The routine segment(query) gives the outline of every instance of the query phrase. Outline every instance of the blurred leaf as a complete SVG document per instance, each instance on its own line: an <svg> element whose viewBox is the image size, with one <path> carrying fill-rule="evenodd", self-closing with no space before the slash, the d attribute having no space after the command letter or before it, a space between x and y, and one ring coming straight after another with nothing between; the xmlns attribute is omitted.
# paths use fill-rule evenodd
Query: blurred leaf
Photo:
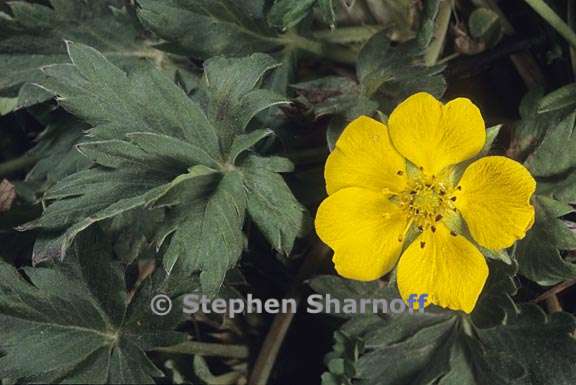
<svg viewBox="0 0 576 385"><path fill-rule="evenodd" d="M79 145L80 152L97 165L93 168L77 172L62 180L47 192L44 199L51 202L40 219L26 226L54 232L64 232L61 238L52 241L51 251L58 244L61 257L76 235L94 223L113 218L139 208L161 208L166 210L166 218L153 235L157 248L167 243L164 263L169 272L177 262L186 271L199 272L203 288L210 293L217 293L227 271L235 265L244 247L243 227L246 210L274 246L283 252L290 252L295 236L303 230L304 211L277 173L289 170L281 158L260 158L249 154L251 148L270 132L262 130L246 131L250 122L262 110L286 102L283 98L265 89L257 88L264 74L277 65L271 57L261 54L239 59L213 58L205 63L205 86L200 90L202 106L189 99L183 91L155 69L143 69L127 74L109 62L94 49L70 42L69 49L73 63L49 67L46 71L50 77L44 84L61 97L62 106L91 124L92 141ZM270 205L283 210L271 216ZM269 210L265 217L262 210Z"/></svg>
<svg viewBox="0 0 576 385"><path fill-rule="evenodd" d="M111 251L104 240L94 232L87 232L78 238L67 263L48 268L28 268L24 270L31 283L29 283L10 265L0 262L0 322L0 351L4 354L0 358L0 377L21 378L27 382L54 383L58 382L77 383L154 383L153 377L162 377L163 373L148 359L144 352L159 347L175 344L184 340L183 335L171 330L182 320L182 312L175 312L165 317L154 316L149 309L150 294L164 290L160 269L155 277L148 279L128 305L123 273L111 259Z"/></svg>

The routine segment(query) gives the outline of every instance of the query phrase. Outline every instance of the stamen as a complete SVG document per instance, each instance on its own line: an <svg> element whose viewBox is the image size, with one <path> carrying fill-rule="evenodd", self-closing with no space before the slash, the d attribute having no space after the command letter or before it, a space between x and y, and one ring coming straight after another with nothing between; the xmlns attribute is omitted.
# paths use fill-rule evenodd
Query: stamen
<svg viewBox="0 0 576 385"><path fill-rule="evenodd" d="M454 196L449 199L454 202L455 200L456 202L457 198L458 197Z"/></svg>
<svg viewBox="0 0 576 385"><path fill-rule="evenodd" d="M435 220L436 222L440 221L443 217L441 214L437 214L439 215L436 215Z"/></svg>
<svg viewBox="0 0 576 385"><path fill-rule="evenodd" d="M398 170L396 174L399 176L401 176L405 173L401 170Z"/></svg>
<svg viewBox="0 0 576 385"><path fill-rule="evenodd" d="M436 227L435 226L431 226L431 230L433 233L436 232Z"/></svg>
<svg viewBox="0 0 576 385"><path fill-rule="evenodd" d="M426 246L426 243L423 241L420 242L420 247L423 248Z"/></svg>
<svg viewBox="0 0 576 385"><path fill-rule="evenodd" d="M450 231L450 235L451 235L455 237L459 236L453 231Z"/></svg>

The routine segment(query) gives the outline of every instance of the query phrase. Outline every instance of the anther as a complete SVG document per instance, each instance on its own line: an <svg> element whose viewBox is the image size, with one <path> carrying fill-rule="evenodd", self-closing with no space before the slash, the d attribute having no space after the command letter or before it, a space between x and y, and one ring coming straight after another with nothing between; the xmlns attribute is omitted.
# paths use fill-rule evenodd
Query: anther
<svg viewBox="0 0 576 385"><path fill-rule="evenodd" d="M401 170L398 170L396 174L399 176L401 176L405 173Z"/></svg>
<svg viewBox="0 0 576 385"><path fill-rule="evenodd" d="M423 231L423 227L424 226L420 225L416 228L418 228L418 230L422 232Z"/></svg>
<svg viewBox="0 0 576 385"><path fill-rule="evenodd" d="M437 214L439 215L436 215L435 220L436 222L440 221L443 217L441 214Z"/></svg>
<svg viewBox="0 0 576 385"><path fill-rule="evenodd" d="M443 196L447 193L443 190L440 190L439 193L439 195Z"/></svg>
<svg viewBox="0 0 576 385"><path fill-rule="evenodd" d="M454 202L455 201L457 200L457 197L454 196L449 199Z"/></svg>
<svg viewBox="0 0 576 385"><path fill-rule="evenodd" d="M426 246L426 243L423 241L420 242L420 247L423 248Z"/></svg>
<svg viewBox="0 0 576 385"><path fill-rule="evenodd" d="M433 233L436 232L436 227L435 226L431 226L431 230Z"/></svg>
<svg viewBox="0 0 576 385"><path fill-rule="evenodd" d="M457 237L457 235L454 231L450 231L450 235L455 236L453 237Z"/></svg>
<svg viewBox="0 0 576 385"><path fill-rule="evenodd" d="M457 186L457 190L461 191L462 189L462 187L461 186Z"/></svg>

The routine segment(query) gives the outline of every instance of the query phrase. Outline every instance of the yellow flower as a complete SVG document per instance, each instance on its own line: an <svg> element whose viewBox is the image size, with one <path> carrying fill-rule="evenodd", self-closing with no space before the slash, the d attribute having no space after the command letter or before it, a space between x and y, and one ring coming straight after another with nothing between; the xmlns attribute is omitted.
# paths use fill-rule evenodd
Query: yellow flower
<svg viewBox="0 0 576 385"><path fill-rule="evenodd" d="M534 209L530 202L537 183L521 164L502 156L487 156L471 162L460 175L457 165L478 155L486 143L486 128L479 109L468 99L458 98L444 105L429 94L418 93L405 100L390 115L388 126L365 116L358 118L347 126L326 162L325 173L328 196L319 207L315 222L317 233L335 252L333 259L337 272L344 277L364 281L376 280L397 266L397 284L404 301L411 294L429 294L429 302L455 310L472 311L488 276L488 265L476 244L495 251L509 247L524 236L534 222ZM416 239L408 246L405 241L415 231Z"/></svg>

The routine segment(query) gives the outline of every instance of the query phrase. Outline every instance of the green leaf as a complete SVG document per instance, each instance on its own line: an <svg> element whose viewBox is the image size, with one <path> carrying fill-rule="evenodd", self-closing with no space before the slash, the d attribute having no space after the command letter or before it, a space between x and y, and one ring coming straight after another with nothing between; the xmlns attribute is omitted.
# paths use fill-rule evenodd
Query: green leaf
<svg viewBox="0 0 576 385"><path fill-rule="evenodd" d="M137 0L140 7L137 14L144 25L170 44L162 47L175 52L186 52L192 56L202 59L206 59L219 55L241 56L257 52L266 52L276 49L281 45L277 40L272 32L267 29L265 23L257 18L263 13L256 1L248 1L254 8L254 14L246 13L246 6L231 0Z"/></svg>
<svg viewBox="0 0 576 385"><path fill-rule="evenodd" d="M573 208L567 204L546 196L537 195L534 201L536 216L534 227L523 240L518 243L517 250L517 257L521 274L538 283L545 286L553 285L567 279L576 278L576 264L566 261L562 256L561 250L576 250L576 235L560 217L573 212Z"/></svg>
<svg viewBox="0 0 576 385"><path fill-rule="evenodd" d="M540 99L538 106L538 113L543 113L555 111L570 107L574 107L576 104L575 100L576 94L576 83L572 83L562 87Z"/></svg>
<svg viewBox="0 0 576 385"><path fill-rule="evenodd" d="M0 261L0 290L2 294L0 300L0 352L0 377L26 379L32 382L59 383L154 383L153 377L162 377L163 373L153 365L144 352L159 347L175 344L184 340L183 335L172 331L182 319L182 313L176 312L165 317L154 316L149 310L150 293L162 292L164 280L160 271L147 280L131 302L127 304L127 293L123 273L111 259L111 251L107 242L97 232L86 232L76 242L67 263L48 268L44 267L24 270L30 284L10 265Z"/></svg>
<svg viewBox="0 0 576 385"><path fill-rule="evenodd" d="M544 90L538 87L527 93L521 102L519 110L521 118L513 133L514 135L511 147L517 159L524 159L534 151L543 140L545 135L549 132L558 132L560 127L567 122L568 116L574 112L573 106L569 103L565 103L555 96L563 93L562 88L547 95L544 95ZM540 112L540 104L544 104L546 108Z"/></svg>
<svg viewBox="0 0 576 385"><path fill-rule="evenodd" d="M265 73L278 64L270 57L261 53L240 59L214 58L205 63L205 83L197 92L199 103L194 101L169 79L153 68L139 69L128 74L112 64L96 50L76 43L68 43L72 63L49 67L46 72L50 77L43 85L56 93L63 107L90 124L91 141L77 145L82 154L94 163L94 167L73 174L59 182L45 194L44 201L50 202L42 217L24 227L64 233L58 238L51 240L48 248L40 247L35 254L35 260L43 260L42 251L63 257L68 246L77 235L93 224L122 216L126 218L135 210L165 210L165 220L146 237L153 238L156 247L165 251L164 264L169 272L177 265L188 272L199 272L203 289L212 294L219 289L228 270L234 267L244 248L245 241L242 231L245 220L248 190L254 192L250 205L251 214L276 249L290 251L296 235L303 230L303 210L277 172L287 171L286 162L275 157L251 163L249 153L260 140L269 135L270 131L258 128L254 118L259 112L286 101L273 92L258 88ZM290 219L286 222L277 211L271 220L263 220L259 209L271 204L280 207L279 198Z"/></svg>
<svg viewBox="0 0 576 385"><path fill-rule="evenodd" d="M257 158L254 154L243 160L240 166L244 177L247 194L247 207L249 215L276 250L289 256L295 240L307 226L308 218L304 209L295 198L284 180L275 170L268 170L260 165L265 164L270 164L273 160L265 158Z"/></svg>
<svg viewBox="0 0 576 385"><path fill-rule="evenodd" d="M235 170L224 175L210 195L196 202L187 211L183 212L178 208L167 212L167 221L174 225L174 232L164 259L164 263L168 271L172 270L178 259L184 257L183 264L186 271L201 271L200 280L204 291L210 294L216 294L222 285L227 271L234 267L244 247L245 242L242 227L245 219L246 203L246 192L243 185L242 175Z"/></svg>
<svg viewBox="0 0 576 385"><path fill-rule="evenodd" d="M142 39L142 31L124 11L120 9L125 3L120 0L92 1L83 0L50 0L50 6L21 1L10 2L10 6L13 16L4 15L2 29L6 29L0 35L0 71L3 75L0 81L0 95L9 95L17 98L17 108L26 107L50 99L52 95L30 84L43 81L45 77L40 70L43 66L67 62L67 54L64 40L73 40L96 47L100 50L112 61L123 68L133 68L148 60L159 62L165 60L164 55Z"/></svg>

